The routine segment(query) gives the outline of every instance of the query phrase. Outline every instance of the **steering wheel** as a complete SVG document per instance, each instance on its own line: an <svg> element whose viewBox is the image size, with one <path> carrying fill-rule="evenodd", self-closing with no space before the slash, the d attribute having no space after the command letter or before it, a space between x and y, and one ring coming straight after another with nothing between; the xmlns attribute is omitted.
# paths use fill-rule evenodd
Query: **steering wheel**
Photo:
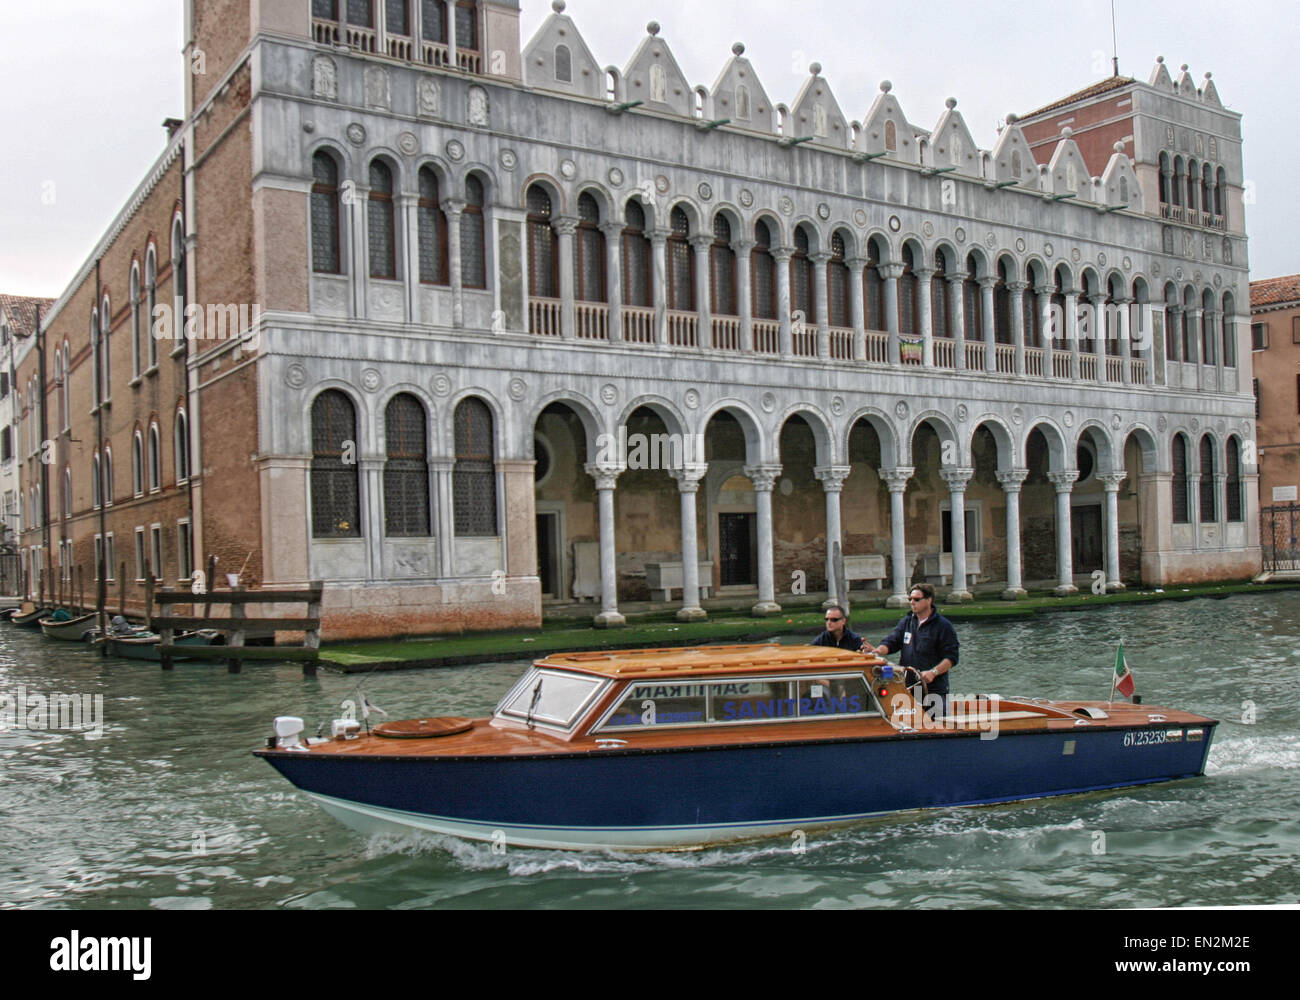
<svg viewBox="0 0 1300 1000"><path fill-rule="evenodd" d="M923 680L921 670L912 666L906 666L904 670L904 684L912 693L914 698L923 703L929 692L928 684ZM915 690L918 686L920 690L920 697L916 697Z"/></svg>

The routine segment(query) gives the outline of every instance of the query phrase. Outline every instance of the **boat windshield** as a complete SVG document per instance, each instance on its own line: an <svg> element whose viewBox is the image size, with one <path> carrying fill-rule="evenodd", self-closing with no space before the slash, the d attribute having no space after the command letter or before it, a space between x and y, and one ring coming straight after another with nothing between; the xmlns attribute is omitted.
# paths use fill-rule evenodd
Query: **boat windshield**
<svg viewBox="0 0 1300 1000"><path fill-rule="evenodd" d="M589 676L534 668L530 670L498 706L497 714L514 719L570 730L608 682Z"/></svg>

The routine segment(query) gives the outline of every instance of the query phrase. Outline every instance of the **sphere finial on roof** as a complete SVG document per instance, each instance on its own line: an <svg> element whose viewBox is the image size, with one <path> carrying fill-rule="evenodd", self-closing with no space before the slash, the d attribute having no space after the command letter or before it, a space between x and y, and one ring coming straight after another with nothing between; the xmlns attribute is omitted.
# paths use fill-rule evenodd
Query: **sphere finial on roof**
<svg viewBox="0 0 1300 1000"><path fill-rule="evenodd" d="M1118 141L1113 144L1113 148L1116 153L1123 153L1125 145L1124 141Z"/></svg>
<svg viewBox="0 0 1300 1000"><path fill-rule="evenodd" d="M884 80L880 82L879 88L882 93L889 93L892 89L892 83L888 80Z"/></svg>
<svg viewBox="0 0 1300 1000"><path fill-rule="evenodd" d="M745 45L741 42L737 42L733 44L732 49L733 55L740 56L745 52Z"/></svg>
<svg viewBox="0 0 1300 1000"><path fill-rule="evenodd" d="M951 110L955 108L957 104L957 100L952 97L948 97L945 102L946 107Z"/></svg>
<svg viewBox="0 0 1300 1000"><path fill-rule="evenodd" d="M818 62L812 62L809 67L809 71L811 75L815 76L821 73L822 65Z"/></svg>
<svg viewBox="0 0 1300 1000"><path fill-rule="evenodd" d="M1060 134L1062 138L1067 139L1071 138L1073 132L1072 127L1066 126L1061 129Z"/></svg>
<svg viewBox="0 0 1300 1000"><path fill-rule="evenodd" d="M661 30L658 22L652 20L647 25L647 30L650 35L657 36Z"/></svg>
<svg viewBox="0 0 1300 1000"><path fill-rule="evenodd" d="M551 6L554 12L558 14L563 12L566 8L566 4L565 0L552 0Z"/></svg>
<svg viewBox="0 0 1300 1000"><path fill-rule="evenodd" d="M1180 69L1183 72L1187 72L1189 68L1188 64L1184 63L1185 64L1181 64Z"/></svg>
<svg viewBox="0 0 1300 1000"><path fill-rule="evenodd" d="M1212 78L1212 74L1210 71L1206 71L1204 75L1204 78L1208 80Z"/></svg>
<svg viewBox="0 0 1300 1000"><path fill-rule="evenodd" d="M1015 124L1018 120L1018 115L1013 112L1008 112L1006 116L1005 115L1005 120L1008 125Z"/></svg>
<svg viewBox="0 0 1300 1000"><path fill-rule="evenodd" d="M1164 61L1164 59L1163 55L1159 55L1158 57L1157 55L1156 62L1161 65Z"/></svg>

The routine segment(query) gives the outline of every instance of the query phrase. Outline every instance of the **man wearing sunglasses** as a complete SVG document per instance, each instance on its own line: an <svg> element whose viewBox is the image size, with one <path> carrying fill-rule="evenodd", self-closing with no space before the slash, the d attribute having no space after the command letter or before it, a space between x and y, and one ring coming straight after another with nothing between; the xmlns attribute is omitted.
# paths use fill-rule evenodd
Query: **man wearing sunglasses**
<svg viewBox="0 0 1300 1000"><path fill-rule="evenodd" d="M900 666L915 668L928 686L928 695L925 706L931 717L944 718L949 689L948 674L958 661L959 643L951 622L940 614L934 606L934 587L926 582L911 587L909 601L911 610L879 646L862 650L880 655L891 654L901 649Z"/></svg>
<svg viewBox="0 0 1300 1000"><path fill-rule="evenodd" d="M825 610L826 629L814 640L813 645L836 647L857 652L862 650L865 640L847 627L848 616L846 611L838 605L832 605Z"/></svg>

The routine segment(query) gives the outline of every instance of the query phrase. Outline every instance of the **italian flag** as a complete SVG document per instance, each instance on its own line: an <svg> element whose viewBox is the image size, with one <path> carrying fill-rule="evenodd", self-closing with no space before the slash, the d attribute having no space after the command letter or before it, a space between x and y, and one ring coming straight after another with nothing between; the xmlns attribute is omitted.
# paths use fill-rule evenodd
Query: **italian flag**
<svg viewBox="0 0 1300 1000"><path fill-rule="evenodd" d="M1131 698L1135 690L1135 684L1133 676L1126 663L1122 641L1117 648L1112 690L1117 690L1126 698Z"/></svg>

